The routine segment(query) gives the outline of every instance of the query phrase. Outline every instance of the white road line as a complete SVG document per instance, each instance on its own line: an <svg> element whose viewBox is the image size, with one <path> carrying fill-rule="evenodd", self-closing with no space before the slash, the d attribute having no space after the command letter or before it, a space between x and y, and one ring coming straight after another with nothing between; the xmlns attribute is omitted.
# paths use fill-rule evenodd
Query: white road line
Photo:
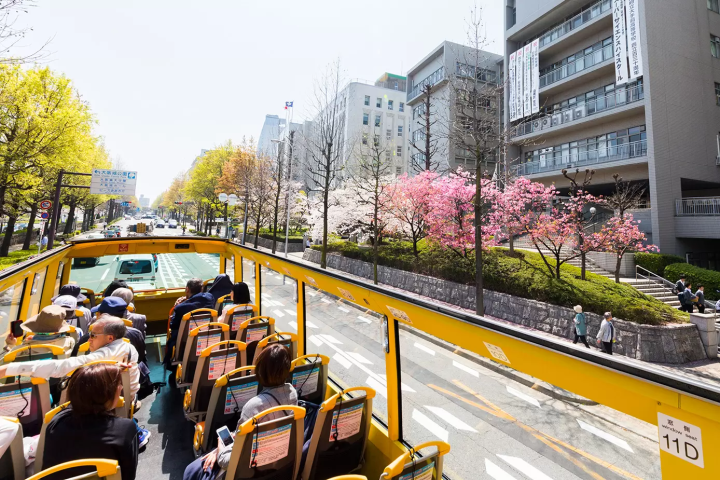
<svg viewBox="0 0 720 480"><path fill-rule="evenodd" d="M342 311L346 313L350 313L350 310L347 309L343 307L339 306L338 305L338 310Z"/></svg>
<svg viewBox="0 0 720 480"><path fill-rule="evenodd" d="M525 401L539 408L542 408L538 400L509 386L506 386L506 390L512 395Z"/></svg>
<svg viewBox="0 0 720 480"><path fill-rule="evenodd" d="M368 324L372 323L372 320L366 317L360 316L356 317L361 321Z"/></svg>
<svg viewBox="0 0 720 480"><path fill-rule="evenodd" d="M319 327L315 324L311 322L306 320L306 326L313 329L318 329Z"/></svg>
<svg viewBox="0 0 720 480"><path fill-rule="evenodd" d="M448 431L443 428L428 417L416 409L413 409L412 418L422 426L432 433L434 435L445 442L448 442L449 436Z"/></svg>
<svg viewBox="0 0 720 480"><path fill-rule="evenodd" d="M277 309L272 311L274 312L273 313L276 317L281 318L285 316L285 315L281 310ZM296 326L298 325L296 324L295 324ZM295 322L290 322L293 323Z"/></svg>
<svg viewBox="0 0 720 480"><path fill-rule="evenodd" d="M330 335L326 334L322 334L324 335L319 335L319 336L325 343L332 344L342 345L342 342L338 340L334 337Z"/></svg>
<svg viewBox="0 0 720 480"><path fill-rule="evenodd" d="M453 366L468 373L473 376L479 378L479 372L463 364L456 361L453 361Z"/></svg>
<svg viewBox="0 0 720 480"><path fill-rule="evenodd" d="M485 469L487 474L495 480L517 480L517 479L503 470L498 466L486 458L485 461Z"/></svg>
<svg viewBox="0 0 720 480"><path fill-rule="evenodd" d="M353 359L363 364L373 365L373 362L367 359L367 358L360 354L355 352L345 352L346 355L351 357Z"/></svg>
<svg viewBox="0 0 720 480"><path fill-rule="evenodd" d="M297 316L297 312L289 309L284 309L284 311L288 314L293 316Z"/></svg>
<svg viewBox="0 0 720 480"><path fill-rule="evenodd" d="M313 335L309 337L309 340L316 346L321 346L323 342L322 341L318 336L314 335Z"/></svg>
<svg viewBox="0 0 720 480"><path fill-rule="evenodd" d="M457 429L472 432L477 432L477 430L472 427L453 415L449 412L442 408L431 406L425 406L425 408L429 410L434 414L450 425Z"/></svg>
<svg viewBox="0 0 720 480"><path fill-rule="evenodd" d="M284 307L285 305L283 303L276 300L274 300L274 302L275 306L279 306Z"/></svg>
<svg viewBox="0 0 720 480"><path fill-rule="evenodd" d="M497 454L498 457L517 470L532 480L554 480L542 472L522 459L517 457L503 455Z"/></svg>
<svg viewBox="0 0 720 480"><path fill-rule="evenodd" d="M297 331L298 327L298 324L294 321L290 321L289 324L291 327L292 328Z"/></svg>
<svg viewBox="0 0 720 480"><path fill-rule="evenodd" d="M318 294L312 291L307 291L306 293L311 296L314 297Z"/></svg>
<svg viewBox="0 0 720 480"><path fill-rule="evenodd" d="M352 366L352 362L351 362L346 358L342 355L337 353L331 358L341 364L345 369L350 369Z"/></svg>
<svg viewBox="0 0 720 480"><path fill-rule="evenodd" d="M634 453L628 443L624 440L593 426L582 421L578 419L577 420L581 428L611 443L632 453Z"/></svg>
<svg viewBox="0 0 720 480"><path fill-rule="evenodd" d="M322 299L321 297L321 301L329 304L334 303L330 301L323 297Z"/></svg>
<svg viewBox="0 0 720 480"><path fill-rule="evenodd" d="M365 382L369 387L374 389L377 393L386 398L387 398L387 390L385 384L381 383L375 377L369 376Z"/></svg>
<svg viewBox="0 0 720 480"><path fill-rule="evenodd" d="M430 355L435 356L435 351L419 343L415 342L414 345L414 347Z"/></svg>
<svg viewBox="0 0 720 480"><path fill-rule="evenodd" d="M164 268L159 268L158 271L160 277L162 281L165 288L170 288L170 285L168 285L167 279L164 273ZM163 263L159 266L164 267Z"/></svg>
<svg viewBox="0 0 720 480"><path fill-rule="evenodd" d="M404 383L401 383L401 390L409 392L416 393L416 391ZM385 374L380 374L379 376L385 384L387 383Z"/></svg>
<svg viewBox="0 0 720 480"><path fill-rule="evenodd" d="M103 274L100 279L100 281L103 281L106 277L108 274L110 269L108 267Z"/></svg>

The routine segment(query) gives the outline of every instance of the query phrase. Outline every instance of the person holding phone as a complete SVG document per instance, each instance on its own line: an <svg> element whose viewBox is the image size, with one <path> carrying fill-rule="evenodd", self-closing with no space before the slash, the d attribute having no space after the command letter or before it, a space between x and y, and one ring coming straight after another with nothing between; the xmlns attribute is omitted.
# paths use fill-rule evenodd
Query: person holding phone
<svg viewBox="0 0 720 480"><path fill-rule="evenodd" d="M292 385L285 382L289 377L291 360L289 350L277 343L263 350L256 363L255 374L262 389L260 393L251 399L243 406L238 426L254 416L270 408L282 405L298 405L297 393ZM222 428L217 431L219 436L218 441L218 448L192 462L185 470L183 480L214 480L228 467L234 442L227 438L226 432ZM261 419L261 423L292 415L291 411L285 412L280 411L266 415Z"/></svg>
<svg viewBox="0 0 720 480"><path fill-rule="evenodd" d="M10 331L6 338L6 351L12 351L24 346L42 344L62 347L65 353L62 358L69 357L75 345L75 341L69 334L70 326L66 321L67 310L63 307L58 305L50 305L42 309L40 313L23 322L19 320L10 323ZM33 354L47 353L46 349L32 349ZM18 358L28 356L28 351L19 353ZM22 344L17 345L17 338L23 338Z"/></svg>

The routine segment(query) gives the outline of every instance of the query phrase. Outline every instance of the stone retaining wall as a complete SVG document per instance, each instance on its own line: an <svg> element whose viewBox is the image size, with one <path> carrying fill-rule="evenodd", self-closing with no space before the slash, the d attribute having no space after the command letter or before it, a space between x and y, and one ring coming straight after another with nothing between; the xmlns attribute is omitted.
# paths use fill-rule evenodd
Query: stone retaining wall
<svg viewBox="0 0 720 480"><path fill-rule="evenodd" d="M302 252L304 249L302 242L290 242L288 245L288 253L298 252ZM260 237L258 241L258 246L269 249L272 249L272 240ZM249 234L246 238L246 247L254 247L255 236ZM276 252L284 253L285 244L284 240L276 242ZM237 243L241 243L242 239L242 233L240 233L234 241Z"/></svg>
<svg viewBox="0 0 720 480"><path fill-rule="evenodd" d="M619 354L645 361L677 364L706 359L706 354L696 324L677 324L662 326L641 325L615 318L614 324L617 330L617 340L614 351ZM486 315L566 338L573 338L571 323L575 312L570 308L557 306L489 290L484 290ZM475 287L382 266L378 266L378 282L468 309L475 310ZM372 264L330 253L327 258L328 267L372 280ZM602 319L600 315L587 313L588 337L593 343ZM302 258L314 263L320 263L320 251L306 249Z"/></svg>

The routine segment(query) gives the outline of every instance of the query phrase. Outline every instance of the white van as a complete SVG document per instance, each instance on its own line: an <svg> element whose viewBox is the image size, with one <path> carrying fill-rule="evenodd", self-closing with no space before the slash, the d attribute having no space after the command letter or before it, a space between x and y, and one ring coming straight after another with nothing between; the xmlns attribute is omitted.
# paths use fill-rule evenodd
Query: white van
<svg viewBox="0 0 720 480"><path fill-rule="evenodd" d="M114 280L123 280L136 291L139 290L150 290L156 288L156 282L157 264L152 254L134 254L132 255L118 256L116 260L118 264L115 272Z"/></svg>

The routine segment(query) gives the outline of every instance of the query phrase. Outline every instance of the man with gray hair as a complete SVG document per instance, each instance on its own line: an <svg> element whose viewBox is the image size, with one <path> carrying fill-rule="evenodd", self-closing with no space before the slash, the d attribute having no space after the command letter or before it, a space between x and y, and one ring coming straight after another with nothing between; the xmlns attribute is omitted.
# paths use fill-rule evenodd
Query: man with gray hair
<svg viewBox="0 0 720 480"><path fill-rule="evenodd" d="M616 339L616 332L612 321L613 319L610 312L606 312L597 336L597 342L603 352L612 355L612 346Z"/></svg>

